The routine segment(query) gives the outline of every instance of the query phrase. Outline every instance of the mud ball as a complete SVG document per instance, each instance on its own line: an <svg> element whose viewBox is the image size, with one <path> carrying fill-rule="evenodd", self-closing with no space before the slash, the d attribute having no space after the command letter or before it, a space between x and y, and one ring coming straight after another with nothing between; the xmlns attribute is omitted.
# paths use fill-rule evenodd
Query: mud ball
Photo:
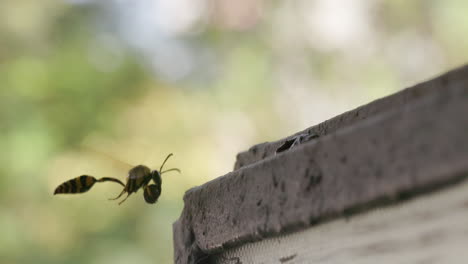
<svg viewBox="0 0 468 264"><path fill-rule="evenodd" d="M146 202L152 204L156 203L160 195L161 191L155 184L151 184L147 186L146 187L144 190L144 197Z"/></svg>

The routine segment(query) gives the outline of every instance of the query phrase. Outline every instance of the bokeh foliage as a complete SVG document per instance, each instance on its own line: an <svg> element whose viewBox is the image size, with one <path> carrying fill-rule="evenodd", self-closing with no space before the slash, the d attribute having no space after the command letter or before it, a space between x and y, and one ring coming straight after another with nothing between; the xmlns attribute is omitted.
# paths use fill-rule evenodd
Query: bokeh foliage
<svg viewBox="0 0 468 264"><path fill-rule="evenodd" d="M2 149L0 156L0 199L0 221L2 233L0 240L0 263L78 263L89 262L93 255L86 256L83 252L96 250L87 247L91 244L76 238L71 239L69 233L82 225L78 214L67 214L67 206L55 207L50 205L51 190L47 183L46 171L51 158L65 149L75 146L92 130L106 131L115 113L120 107L138 96L143 90L140 84L147 77L142 68L127 56L115 71L103 73L89 63L88 54L89 39L92 35L91 27L87 25L93 17L93 10L68 6L61 2L49 1L3 1L1 10L0 39L0 78L2 82L0 90L0 145ZM79 223L69 225L65 223L74 221ZM61 250L68 245L67 251Z"/></svg>
<svg viewBox="0 0 468 264"><path fill-rule="evenodd" d="M254 144L283 137L335 115L462 64L468 60L468 29L467 2L459 0L440 1L357 1L342 13L337 12L342 2L331 9L327 4L341 1L223 1L211 1L218 3L195 30L179 36L179 40L210 53L209 59L200 59L192 76L177 81L165 79L149 68L147 62L118 38L99 44L99 24L104 19L100 5L74 5L64 1L5 0L0 3L0 207L0 263L172 263L172 223L178 218L183 206L182 197L185 190L224 174L232 168L236 154ZM142 163L156 168L168 152L176 153L168 165L181 168L184 173L164 176L161 200L154 206L145 205L140 192L120 206L106 200L120 192L119 186L97 185L86 195L67 197L52 197L53 188L63 181L84 173L99 176L112 176L124 179L128 166L88 151L90 147L134 165ZM344 24L335 24L341 20L350 19ZM347 17L352 11L359 15Z"/></svg>

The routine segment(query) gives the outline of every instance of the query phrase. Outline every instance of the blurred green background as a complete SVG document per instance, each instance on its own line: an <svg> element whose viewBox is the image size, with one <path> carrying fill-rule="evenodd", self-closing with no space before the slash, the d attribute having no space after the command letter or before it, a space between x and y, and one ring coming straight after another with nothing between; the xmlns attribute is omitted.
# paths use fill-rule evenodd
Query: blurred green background
<svg viewBox="0 0 468 264"><path fill-rule="evenodd" d="M118 1L68 0L2 0L0 7L0 264L23 263L172 263L172 224L179 216L183 207L182 197L186 190L229 172L233 167L236 154L257 143L279 139L360 105L435 76L468 61L468 2L459 0L405 1L401 0L355 1L321 0L268 1L190 0ZM129 167L115 159L131 164L144 164L157 168L170 151L175 154L166 167L179 167L184 172L164 175L162 195L156 205L146 205L140 191L120 206L106 199L118 195L121 188L114 184L98 184L87 194L71 196L52 196L53 190L61 182L85 173L98 177L109 176L125 179ZM95 152L108 153L112 159Z"/></svg>

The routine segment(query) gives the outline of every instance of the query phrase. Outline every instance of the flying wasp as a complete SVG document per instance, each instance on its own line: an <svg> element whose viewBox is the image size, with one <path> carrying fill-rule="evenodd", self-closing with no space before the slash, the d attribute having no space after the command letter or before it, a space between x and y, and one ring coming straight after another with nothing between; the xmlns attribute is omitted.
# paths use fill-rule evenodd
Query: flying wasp
<svg viewBox="0 0 468 264"><path fill-rule="evenodd" d="M108 181L117 183L123 186L122 192L115 198L109 199L110 200L118 200L123 194L127 193L127 196L123 200L119 202L119 205L123 203L132 193L137 192L140 188L144 188L144 198L147 203L154 204L158 199L161 193L162 180L161 175L171 171L181 172L178 168L173 168L163 171L163 167L166 162L173 154L171 153L164 160L159 170L152 170L144 165L138 165L129 170L126 185L118 179L109 177L105 177L98 179L89 175L82 175L80 176L65 182L60 185L55 189L54 194L71 194L87 192L96 182L104 182ZM150 184L152 179L154 183Z"/></svg>

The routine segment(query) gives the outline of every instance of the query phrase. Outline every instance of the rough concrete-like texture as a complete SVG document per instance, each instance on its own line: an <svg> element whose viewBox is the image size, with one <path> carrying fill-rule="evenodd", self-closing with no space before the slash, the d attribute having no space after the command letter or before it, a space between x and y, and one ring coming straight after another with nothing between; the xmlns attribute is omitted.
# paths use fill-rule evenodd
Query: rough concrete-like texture
<svg viewBox="0 0 468 264"><path fill-rule="evenodd" d="M274 147L262 145L269 154L253 163L189 191L184 196L185 207L180 218L174 225L175 263L204 263L207 255L220 252L225 248L295 230L299 230L379 201L398 200L412 194L425 191L460 180L468 171L468 67L464 67L393 96L379 100L316 126L318 137L276 155L271 155L282 143Z"/></svg>

